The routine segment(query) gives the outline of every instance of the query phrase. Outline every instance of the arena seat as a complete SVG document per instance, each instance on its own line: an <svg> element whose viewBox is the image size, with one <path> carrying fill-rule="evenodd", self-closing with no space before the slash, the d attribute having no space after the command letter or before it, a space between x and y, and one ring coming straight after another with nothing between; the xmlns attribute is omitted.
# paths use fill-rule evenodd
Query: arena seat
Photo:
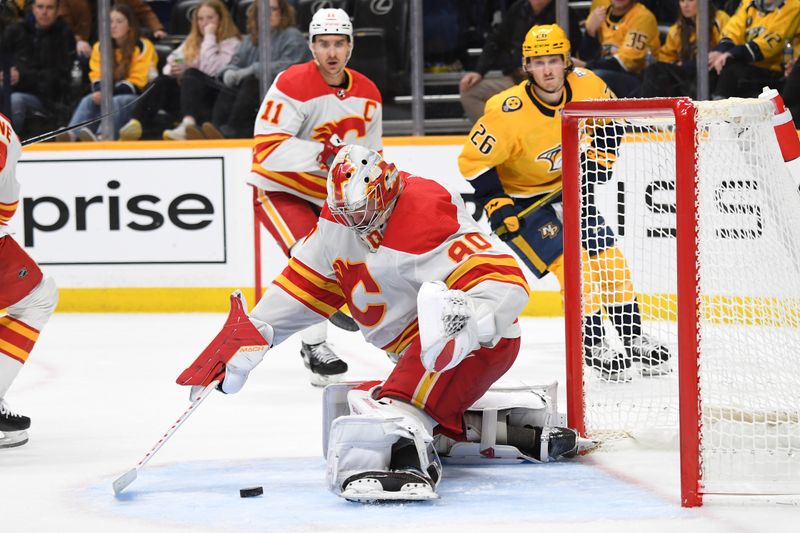
<svg viewBox="0 0 800 533"><path fill-rule="evenodd" d="M173 4L169 30L170 35L184 36L188 35L191 29L191 19L194 11L200 3L200 0L178 0Z"/></svg>
<svg viewBox="0 0 800 533"><path fill-rule="evenodd" d="M374 28L383 30L385 41L387 64L389 80L407 72L409 60L408 30L409 20L409 0L394 0L390 2L375 2L371 0L355 0L353 7L353 21L355 29ZM360 49L353 54L360 53Z"/></svg>
<svg viewBox="0 0 800 533"><path fill-rule="evenodd" d="M232 8L232 16L235 23L242 35L247 35L247 21L249 10L254 4L254 0L237 0Z"/></svg>
<svg viewBox="0 0 800 533"><path fill-rule="evenodd" d="M385 102L393 93L388 84L388 71L385 59L387 51L384 33L382 29L374 28L360 28L354 30L354 52L349 62L348 66L365 75L376 84Z"/></svg>

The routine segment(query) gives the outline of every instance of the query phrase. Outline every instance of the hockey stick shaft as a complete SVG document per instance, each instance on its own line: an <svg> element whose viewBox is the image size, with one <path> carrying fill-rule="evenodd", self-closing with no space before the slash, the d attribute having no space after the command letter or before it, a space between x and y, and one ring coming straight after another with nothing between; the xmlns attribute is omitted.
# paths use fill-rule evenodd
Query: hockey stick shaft
<svg viewBox="0 0 800 533"><path fill-rule="evenodd" d="M133 482L137 477L138 473L172 436L186 420L215 388L219 384L218 380L212 382L200 391L200 392L193 400L189 406L139 462L136 466L115 480L112 484L115 495L119 494Z"/></svg>
<svg viewBox="0 0 800 533"><path fill-rule="evenodd" d="M133 100L113 110L94 118L86 120L71 126L66 126L23 140L20 145L24 146L34 144L48 140L60 134L78 129L99 121L121 110L137 103L151 90L154 85L152 83L144 89L142 93Z"/></svg>
<svg viewBox="0 0 800 533"><path fill-rule="evenodd" d="M559 188L549 193L548 193L538 200L518 213L518 218L523 218L537 211L543 207L561 200L561 188ZM506 233L506 229L501 226L495 231L498 236Z"/></svg>

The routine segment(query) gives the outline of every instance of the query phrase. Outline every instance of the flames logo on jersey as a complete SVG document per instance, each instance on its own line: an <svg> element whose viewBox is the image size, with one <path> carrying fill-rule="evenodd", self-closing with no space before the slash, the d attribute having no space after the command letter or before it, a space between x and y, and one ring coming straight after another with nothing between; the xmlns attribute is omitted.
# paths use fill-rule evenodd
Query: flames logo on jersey
<svg viewBox="0 0 800 533"><path fill-rule="evenodd" d="M323 142L328 139L335 133L339 138L344 140L349 132L355 132L356 137L361 138L365 136L366 132L366 126L365 119L359 116L351 115L338 120L331 121L315 128L312 137L315 141Z"/></svg>
<svg viewBox="0 0 800 533"><path fill-rule="evenodd" d="M561 151L562 151L561 145L558 145L541 153L536 158L537 161L544 161L548 162L549 166L548 172L553 172L560 171L562 167Z"/></svg>

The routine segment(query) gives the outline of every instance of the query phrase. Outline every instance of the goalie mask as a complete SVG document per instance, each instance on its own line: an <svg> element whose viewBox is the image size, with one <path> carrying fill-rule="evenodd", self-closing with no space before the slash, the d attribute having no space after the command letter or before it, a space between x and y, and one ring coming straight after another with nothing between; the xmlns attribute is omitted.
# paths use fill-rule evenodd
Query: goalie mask
<svg viewBox="0 0 800 533"><path fill-rule="evenodd" d="M347 145L340 150L331 165L327 182L327 204L333 217L337 222L353 229L358 233L364 235L377 229L386 222L398 197L401 187L398 171L394 164L385 162L378 152L356 145Z"/></svg>

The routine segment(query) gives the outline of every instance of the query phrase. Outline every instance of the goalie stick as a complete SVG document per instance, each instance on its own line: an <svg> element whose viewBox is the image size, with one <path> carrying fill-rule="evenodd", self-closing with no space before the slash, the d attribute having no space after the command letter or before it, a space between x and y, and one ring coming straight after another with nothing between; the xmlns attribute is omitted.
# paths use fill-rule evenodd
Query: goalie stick
<svg viewBox="0 0 800 533"><path fill-rule="evenodd" d="M139 462L136 466L115 480L112 484L115 495L118 495L137 479L138 471L146 465L146 464L171 437L183 423L218 385L220 381L216 380L210 383L202 389L192 401L190 405Z"/></svg>
<svg viewBox="0 0 800 533"><path fill-rule="evenodd" d="M145 88L139 96L133 100L113 110L94 118L86 120L72 126L65 126L21 141L22 147L29 145L45 141L55 137L59 134L79 129L109 116L122 109L130 106L136 103L150 91L155 84L151 84Z"/></svg>

